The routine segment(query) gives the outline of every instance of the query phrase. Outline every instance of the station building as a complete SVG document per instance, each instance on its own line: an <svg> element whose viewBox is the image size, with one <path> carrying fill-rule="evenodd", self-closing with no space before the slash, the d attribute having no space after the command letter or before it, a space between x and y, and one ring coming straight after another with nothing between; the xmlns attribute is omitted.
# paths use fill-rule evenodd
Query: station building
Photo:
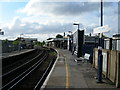
<svg viewBox="0 0 120 90"><path fill-rule="evenodd" d="M24 41L26 45L27 48L33 48L32 42L37 41L37 38L22 38L22 41Z"/></svg>
<svg viewBox="0 0 120 90"><path fill-rule="evenodd" d="M19 41L18 47L22 49L25 49L28 48L26 49L33 48L32 42L33 43L35 41L37 41L37 38L28 38L18 37L18 41Z"/></svg>
<svg viewBox="0 0 120 90"><path fill-rule="evenodd" d="M46 41L46 45L50 47L54 47L59 48L67 49L68 38L66 37L62 38L53 38L49 40Z"/></svg>

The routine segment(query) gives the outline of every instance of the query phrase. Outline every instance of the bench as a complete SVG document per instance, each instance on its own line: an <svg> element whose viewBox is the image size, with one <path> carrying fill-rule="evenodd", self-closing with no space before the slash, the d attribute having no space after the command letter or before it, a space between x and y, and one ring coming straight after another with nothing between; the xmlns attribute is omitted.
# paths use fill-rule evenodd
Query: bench
<svg viewBox="0 0 120 90"><path fill-rule="evenodd" d="M75 63L76 61L77 63L82 61L83 62L87 61L88 63L90 56L90 54L86 53L85 53L84 57L80 57L75 59Z"/></svg>

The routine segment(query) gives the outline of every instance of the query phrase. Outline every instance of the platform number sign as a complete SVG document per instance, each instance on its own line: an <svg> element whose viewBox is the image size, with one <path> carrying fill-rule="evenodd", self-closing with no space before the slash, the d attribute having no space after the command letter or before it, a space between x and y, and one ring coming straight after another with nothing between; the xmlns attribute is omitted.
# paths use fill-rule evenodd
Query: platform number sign
<svg viewBox="0 0 120 90"><path fill-rule="evenodd" d="M1 31L1 28L0 30L0 35L4 35L4 32Z"/></svg>
<svg viewBox="0 0 120 90"><path fill-rule="evenodd" d="M0 32L0 35L4 35L4 32Z"/></svg>

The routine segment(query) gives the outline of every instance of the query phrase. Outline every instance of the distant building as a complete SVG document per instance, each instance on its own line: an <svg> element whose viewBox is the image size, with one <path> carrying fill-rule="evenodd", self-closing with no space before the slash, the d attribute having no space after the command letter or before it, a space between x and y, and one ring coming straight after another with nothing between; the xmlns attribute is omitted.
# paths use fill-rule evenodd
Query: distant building
<svg viewBox="0 0 120 90"><path fill-rule="evenodd" d="M49 46L60 48L68 49L67 48L67 37L63 37L65 38L53 38L49 40L46 41L46 45Z"/></svg>
<svg viewBox="0 0 120 90"><path fill-rule="evenodd" d="M32 43L35 41L37 41L37 38L23 38L23 41L25 41L27 49L28 48L33 48L33 47Z"/></svg>
<svg viewBox="0 0 120 90"><path fill-rule="evenodd" d="M19 46L23 48L33 48L32 42L37 41L37 38L27 38L19 37L17 38L19 41Z"/></svg>
<svg viewBox="0 0 120 90"><path fill-rule="evenodd" d="M22 38L23 41L24 39L27 44L31 44L31 42L37 41L37 38Z"/></svg>

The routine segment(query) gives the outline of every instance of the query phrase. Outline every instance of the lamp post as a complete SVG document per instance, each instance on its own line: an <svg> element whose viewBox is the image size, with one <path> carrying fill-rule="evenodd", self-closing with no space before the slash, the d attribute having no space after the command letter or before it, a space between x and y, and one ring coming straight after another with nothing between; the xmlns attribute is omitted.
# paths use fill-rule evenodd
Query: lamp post
<svg viewBox="0 0 120 90"><path fill-rule="evenodd" d="M74 25L78 25L78 31L79 29L79 24L75 23L72 24Z"/></svg>

